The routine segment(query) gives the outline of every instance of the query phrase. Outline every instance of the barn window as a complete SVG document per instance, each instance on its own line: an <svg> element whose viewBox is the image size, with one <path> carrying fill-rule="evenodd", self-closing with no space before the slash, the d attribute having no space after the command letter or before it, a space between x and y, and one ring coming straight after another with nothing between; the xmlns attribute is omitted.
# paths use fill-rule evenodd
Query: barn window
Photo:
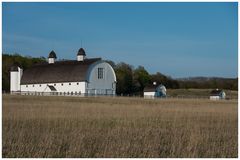
<svg viewBox="0 0 240 160"><path fill-rule="evenodd" d="M38 86L41 87L41 84Z"/></svg>
<svg viewBox="0 0 240 160"><path fill-rule="evenodd" d="M56 84L53 85L56 86Z"/></svg>
<svg viewBox="0 0 240 160"><path fill-rule="evenodd" d="M25 86L28 87L28 85Z"/></svg>
<svg viewBox="0 0 240 160"><path fill-rule="evenodd" d="M103 79L103 68L98 68L98 79Z"/></svg>
<svg viewBox="0 0 240 160"><path fill-rule="evenodd" d="M61 85L63 86L63 82Z"/></svg>
<svg viewBox="0 0 240 160"><path fill-rule="evenodd" d="M71 85L71 83L68 84Z"/></svg>
<svg viewBox="0 0 240 160"><path fill-rule="evenodd" d="M34 85L31 86L34 87Z"/></svg>
<svg viewBox="0 0 240 160"><path fill-rule="evenodd" d="M76 84L79 85L79 83Z"/></svg>

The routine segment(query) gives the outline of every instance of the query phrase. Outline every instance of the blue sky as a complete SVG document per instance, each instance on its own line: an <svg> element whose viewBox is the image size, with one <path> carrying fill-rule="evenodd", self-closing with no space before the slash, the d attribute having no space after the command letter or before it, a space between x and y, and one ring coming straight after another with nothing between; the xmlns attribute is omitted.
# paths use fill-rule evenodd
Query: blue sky
<svg viewBox="0 0 240 160"><path fill-rule="evenodd" d="M76 59L76 55L82 40L82 46L85 50L88 57L100 57L118 62L126 62L136 67L141 64L151 73L161 72L174 78L196 76L237 77L238 65L238 40L237 3L228 2L226 3L165 3L161 2L155 3L95 3L91 2L85 3L17 3L3 2L2 21L2 35L3 53L17 53L37 57L43 56L47 58L49 51L54 50L57 54L58 59Z"/></svg>

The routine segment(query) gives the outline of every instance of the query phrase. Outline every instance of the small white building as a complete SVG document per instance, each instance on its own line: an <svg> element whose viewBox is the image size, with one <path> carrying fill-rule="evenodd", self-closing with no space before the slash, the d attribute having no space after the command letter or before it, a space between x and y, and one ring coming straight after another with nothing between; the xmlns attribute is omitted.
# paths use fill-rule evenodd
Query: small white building
<svg viewBox="0 0 240 160"><path fill-rule="evenodd" d="M225 99L226 97L226 93L222 90L214 89L216 90L212 90L210 93L210 99L213 100Z"/></svg>
<svg viewBox="0 0 240 160"><path fill-rule="evenodd" d="M115 95L116 91L116 76L114 71L110 64L100 58L94 58L88 59L83 48L80 48L77 54L76 60L56 61L57 56L55 52L51 51L48 57L48 62L46 62L34 65L30 68L23 71L19 66L15 65L11 67L10 80L10 90L12 93L17 92L23 94L42 94L65 95Z"/></svg>
<svg viewBox="0 0 240 160"><path fill-rule="evenodd" d="M160 85L156 85L155 82L153 85L147 86L144 88L144 98L163 98L167 96L167 91L165 86L161 84Z"/></svg>

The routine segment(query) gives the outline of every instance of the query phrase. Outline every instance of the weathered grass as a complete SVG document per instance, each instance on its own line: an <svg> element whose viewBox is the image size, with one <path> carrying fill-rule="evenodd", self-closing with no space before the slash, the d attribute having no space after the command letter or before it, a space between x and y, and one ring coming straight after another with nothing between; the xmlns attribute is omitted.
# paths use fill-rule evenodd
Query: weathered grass
<svg viewBox="0 0 240 160"><path fill-rule="evenodd" d="M12 96L8 95L3 97L3 157L237 157L237 145L238 141L237 128L237 101L183 100L172 99L160 100L146 100L138 98L103 98L49 97L27 96Z"/></svg>
<svg viewBox="0 0 240 160"><path fill-rule="evenodd" d="M179 97L179 98L183 97L187 97L202 98L209 98L210 92L213 90L211 89L168 89L167 91L167 95L171 97L173 96L174 97ZM233 99L238 99L238 91L228 90L223 90L226 94L226 98Z"/></svg>

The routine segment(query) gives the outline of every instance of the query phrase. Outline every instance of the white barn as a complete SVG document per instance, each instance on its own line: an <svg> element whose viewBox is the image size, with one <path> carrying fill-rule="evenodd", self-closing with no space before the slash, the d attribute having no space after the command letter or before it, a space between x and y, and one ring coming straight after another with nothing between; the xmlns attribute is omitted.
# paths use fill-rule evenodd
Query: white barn
<svg viewBox="0 0 240 160"><path fill-rule="evenodd" d="M167 91L165 86L161 84L160 85L152 84L154 85L146 86L144 89L144 98L154 98L158 97L163 98L167 96Z"/></svg>
<svg viewBox="0 0 240 160"><path fill-rule="evenodd" d="M56 55L54 51L51 51L48 57L48 62L37 64L28 69L27 68L24 72L19 66L15 65L11 67L10 80L10 91L13 93L17 92L23 94L42 94L65 95L115 95L116 91L116 76L114 71L110 64L100 58L94 58L88 59L83 48L80 48L77 54L77 60L60 61L56 61Z"/></svg>
<svg viewBox="0 0 240 160"><path fill-rule="evenodd" d="M216 100L225 99L226 98L226 94L223 90L215 89L216 90L212 90L210 94L210 99L212 100Z"/></svg>

